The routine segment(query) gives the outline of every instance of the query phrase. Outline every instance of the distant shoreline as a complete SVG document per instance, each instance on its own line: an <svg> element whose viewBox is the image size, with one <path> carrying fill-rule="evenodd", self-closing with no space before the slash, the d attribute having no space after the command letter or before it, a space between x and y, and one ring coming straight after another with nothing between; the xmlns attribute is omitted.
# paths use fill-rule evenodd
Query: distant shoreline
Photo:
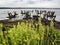
<svg viewBox="0 0 60 45"><path fill-rule="evenodd" d="M60 8L49 8L37 7L0 7L0 9L60 9Z"/></svg>

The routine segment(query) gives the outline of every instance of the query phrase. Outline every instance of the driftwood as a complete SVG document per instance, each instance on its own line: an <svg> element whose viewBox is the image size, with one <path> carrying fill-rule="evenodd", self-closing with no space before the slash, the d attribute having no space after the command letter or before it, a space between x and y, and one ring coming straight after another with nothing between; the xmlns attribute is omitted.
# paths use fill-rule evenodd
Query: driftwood
<svg viewBox="0 0 60 45"><path fill-rule="evenodd" d="M54 14L56 13L53 11L48 11L48 12L44 10L44 11L43 11L39 10L41 11L35 10L37 14L37 15L33 15L33 17L31 17L30 11L27 11L23 10L25 11L21 10L22 17L24 14L25 16L22 20L22 21L25 20L29 20L30 19L34 20L34 24L36 22L38 22L38 17L40 17L38 14L40 14L40 15L44 12L44 14L43 18L41 18L41 20L42 24L49 25L50 25L50 20L48 20L49 16L51 18L53 18L54 26L57 30L58 27L60 30L60 22L58 22L55 20L56 16ZM8 21L11 20L11 19L16 17L16 15L18 15L15 11L13 16L12 13L8 13L9 17L6 18L10 18L8 20L4 20L0 21L2 23L5 25L5 24L9 24L7 25L11 24L14 25L12 24L17 25L19 21L20 23L21 21L20 20ZM33 10L32 11L33 13ZM46 17L47 17L47 18L46 19ZM30 21L31 21L32 20L30 20Z"/></svg>
<svg viewBox="0 0 60 45"><path fill-rule="evenodd" d="M49 17L53 19L54 21L56 17L56 15L53 15L56 13L52 11L53 12L49 11L48 10L47 17L48 19Z"/></svg>
<svg viewBox="0 0 60 45"><path fill-rule="evenodd" d="M11 12L9 13L8 14L9 17L6 18L13 19L11 18L16 18L16 15L18 15L15 11L13 16Z"/></svg>
<svg viewBox="0 0 60 45"><path fill-rule="evenodd" d="M25 17L22 19L31 19L31 15L30 13L29 15L30 11L25 11L27 12L23 11L25 12L21 11L22 17L24 13Z"/></svg>

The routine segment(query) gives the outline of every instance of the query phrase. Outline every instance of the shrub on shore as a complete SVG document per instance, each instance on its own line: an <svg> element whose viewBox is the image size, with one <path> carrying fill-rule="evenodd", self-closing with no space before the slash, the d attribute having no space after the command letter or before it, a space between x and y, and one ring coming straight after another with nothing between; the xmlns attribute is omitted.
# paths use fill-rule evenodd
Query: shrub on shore
<svg viewBox="0 0 60 45"><path fill-rule="evenodd" d="M60 38L59 34L60 36L60 31L56 30L53 25L54 25L52 21L51 22L50 26L47 25L47 26L41 24L41 20L40 17L38 23L33 24L33 21L31 22L26 21L26 23L22 22L20 23L19 21L17 26L14 25L12 29L11 27L9 30L7 28L6 32L5 30L3 34L2 28L2 24L0 24L0 45L59 45L59 44L58 40L57 42L58 38Z"/></svg>

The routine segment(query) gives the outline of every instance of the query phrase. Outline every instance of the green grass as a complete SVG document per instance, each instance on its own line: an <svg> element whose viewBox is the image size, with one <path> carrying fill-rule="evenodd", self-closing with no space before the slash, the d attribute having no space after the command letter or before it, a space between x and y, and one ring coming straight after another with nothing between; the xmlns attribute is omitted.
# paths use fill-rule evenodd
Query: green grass
<svg viewBox="0 0 60 45"><path fill-rule="evenodd" d="M41 23L40 19L41 20L40 18L38 23L34 23L36 24L34 26L33 21L30 22L26 21L26 23L22 22L20 23L19 21L17 26L14 25L14 27L9 29L6 29L6 32L5 30L3 34L2 28L2 24L0 24L0 45L59 45L60 31L60 30L56 30L53 25L55 24L51 21L51 23L49 27L48 25L46 26L41 24ZM36 28L35 29L35 27L36 27Z"/></svg>

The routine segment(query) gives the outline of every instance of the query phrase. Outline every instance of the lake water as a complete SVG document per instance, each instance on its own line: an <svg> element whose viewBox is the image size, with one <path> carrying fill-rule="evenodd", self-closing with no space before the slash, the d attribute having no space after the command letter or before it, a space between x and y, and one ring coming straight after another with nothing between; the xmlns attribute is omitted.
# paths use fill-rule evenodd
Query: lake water
<svg viewBox="0 0 60 45"><path fill-rule="evenodd" d="M21 19L25 16L22 16L20 12L22 11L20 10L36 10L34 9L0 9L0 20L4 20L9 18L5 18L8 17L8 12L12 12L12 15L15 10L18 14L17 19ZM60 21L60 9L35 9L38 10L42 10L51 11L55 11L56 19L54 20L59 21ZM35 13L35 12L31 14L31 16L36 14Z"/></svg>

